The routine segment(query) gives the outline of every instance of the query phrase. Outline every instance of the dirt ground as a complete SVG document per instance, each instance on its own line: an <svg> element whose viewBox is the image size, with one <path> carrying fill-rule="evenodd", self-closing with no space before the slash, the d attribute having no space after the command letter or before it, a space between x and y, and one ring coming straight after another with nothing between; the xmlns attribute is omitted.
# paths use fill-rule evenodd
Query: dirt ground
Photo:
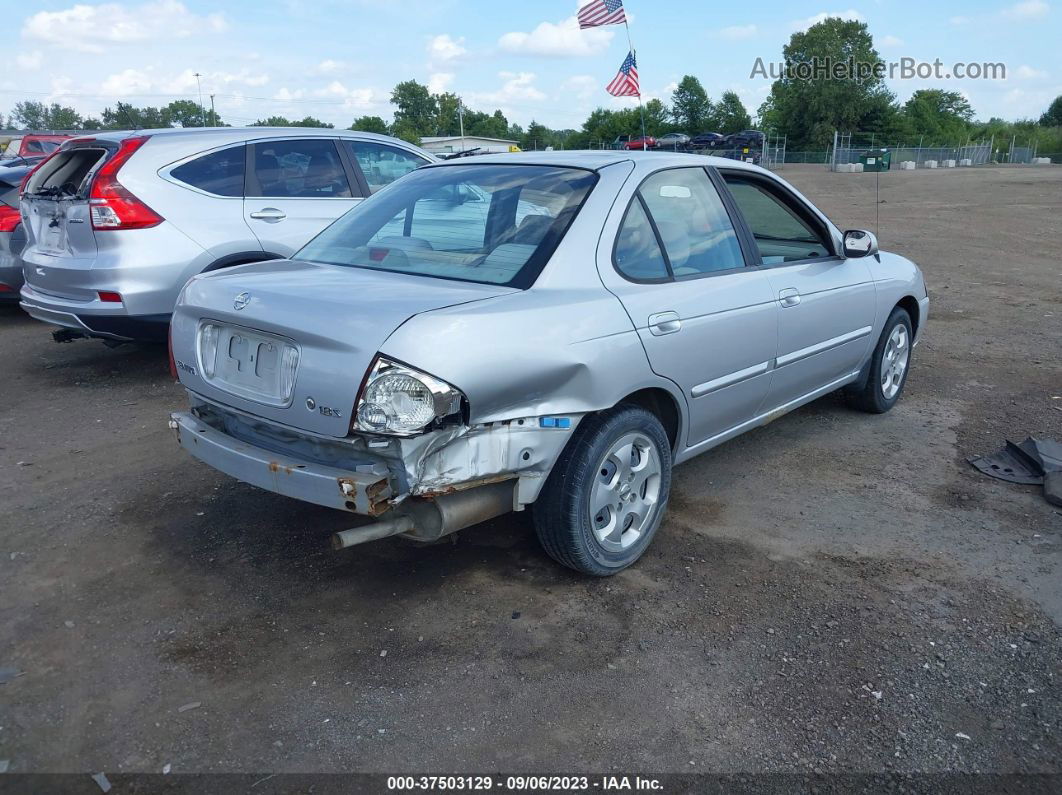
<svg viewBox="0 0 1062 795"><path fill-rule="evenodd" d="M526 515L505 517L428 548L392 539L336 554L328 547L329 534L352 524L347 516L256 490L202 466L180 451L166 426L167 412L185 405L159 348L52 342L47 328L14 310L0 312L0 666L20 673L0 686L0 757L11 771L186 771L567 772L1062 772L1062 516L1036 489L986 479L964 460L1030 434L1062 437L1062 167L973 169L881 175L880 241L923 265L932 298L931 316L901 403L887 416L857 414L832 395L676 469L670 512L644 560L614 578L594 581L561 569L540 552ZM789 167L781 172L843 227L874 227L874 174L830 174L818 167Z"/></svg>

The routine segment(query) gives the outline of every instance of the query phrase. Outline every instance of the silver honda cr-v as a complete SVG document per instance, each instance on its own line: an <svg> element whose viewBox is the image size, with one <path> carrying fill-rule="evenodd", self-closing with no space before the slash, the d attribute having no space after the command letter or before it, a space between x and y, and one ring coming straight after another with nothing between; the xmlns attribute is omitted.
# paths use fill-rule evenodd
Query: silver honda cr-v
<svg viewBox="0 0 1062 795"><path fill-rule="evenodd" d="M26 274L20 304L33 318L62 327L56 339L87 336L113 340L164 339L179 290L192 275L238 264L290 256L362 198L434 158L418 148L389 137L351 131L293 128L216 128L102 133L70 140L30 176L20 202L27 241L23 256Z"/></svg>

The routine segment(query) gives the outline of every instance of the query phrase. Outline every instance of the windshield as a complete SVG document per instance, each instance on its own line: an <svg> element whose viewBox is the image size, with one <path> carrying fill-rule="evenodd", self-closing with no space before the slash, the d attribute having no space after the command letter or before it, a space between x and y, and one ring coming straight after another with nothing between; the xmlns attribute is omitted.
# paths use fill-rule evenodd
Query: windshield
<svg viewBox="0 0 1062 795"><path fill-rule="evenodd" d="M299 251L293 259L350 267L355 267L525 288L532 285L560 241L598 176L583 169L525 165L481 165L429 167L406 175L348 212Z"/></svg>

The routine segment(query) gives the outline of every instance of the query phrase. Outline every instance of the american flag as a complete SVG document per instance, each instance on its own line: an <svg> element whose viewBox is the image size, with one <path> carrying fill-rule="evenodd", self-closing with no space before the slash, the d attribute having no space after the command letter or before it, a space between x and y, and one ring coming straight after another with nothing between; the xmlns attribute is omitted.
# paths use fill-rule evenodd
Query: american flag
<svg viewBox="0 0 1062 795"><path fill-rule="evenodd" d="M614 24L620 24L626 22L622 0L593 0L578 11L579 25L581 29Z"/></svg>
<svg viewBox="0 0 1062 795"><path fill-rule="evenodd" d="M640 96L638 77L634 52L629 52L615 77L606 87L606 91L613 96Z"/></svg>

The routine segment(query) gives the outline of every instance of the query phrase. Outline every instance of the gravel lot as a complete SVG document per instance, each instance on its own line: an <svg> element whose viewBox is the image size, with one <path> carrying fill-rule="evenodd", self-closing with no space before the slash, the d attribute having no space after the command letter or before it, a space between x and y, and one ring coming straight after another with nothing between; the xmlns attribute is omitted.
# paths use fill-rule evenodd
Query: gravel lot
<svg viewBox="0 0 1062 795"><path fill-rule="evenodd" d="M923 265L934 304L902 402L884 417L855 413L832 395L676 469L670 513L644 561L610 580L588 580L558 568L539 550L526 515L505 517L428 548L393 539L334 554L328 535L351 524L347 516L255 490L199 465L177 448L165 418L184 403L160 348L52 343L47 328L12 309L0 313L0 665L22 673L0 686L0 755L11 771L187 771L588 772L1062 772L1062 515L1032 487L1011 485L979 475L964 459L1029 435L1062 436L1062 167L977 169L881 175L880 242ZM874 176L794 166L781 172L843 227L874 227Z"/></svg>

